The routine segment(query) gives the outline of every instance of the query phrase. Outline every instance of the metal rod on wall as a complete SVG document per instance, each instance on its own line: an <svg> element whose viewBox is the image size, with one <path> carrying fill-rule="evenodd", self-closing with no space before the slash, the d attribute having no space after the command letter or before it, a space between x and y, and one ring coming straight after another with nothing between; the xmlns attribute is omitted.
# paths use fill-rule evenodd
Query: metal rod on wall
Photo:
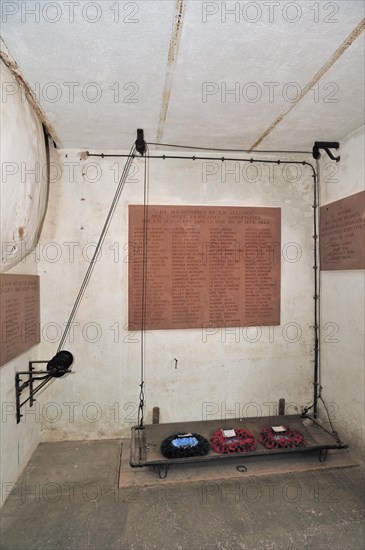
<svg viewBox="0 0 365 550"><path fill-rule="evenodd" d="M318 233L318 216L319 194L317 171L313 164L307 161L293 160L277 160L248 158L216 157L177 155L151 155L149 154L144 157L151 159L159 159L166 160L170 159L181 160L206 160L210 161L215 160L223 162L228 161L272 164L291 164L308 166L312 169L313 185L313 233L314 247L313 260L314 282L314 358L313 381L313 403L310 407L306 408L304 414L313 408L314 419L318 417L318 402L320 386L319 380L320 376L320 362L319 357L320 335L319 302L319 289L318 248L319 244ZM90 153L87 150L86 154L90 157L127 157L130 155L118 154ZM285 152L264 151L268 153L279 153L283 154ZM204 148L195 148L204 150ZM295 153L287 151L286 153Z"/></svg>
<svg viewBox="0 0 365 550"><path fill-rule="evenodd" d="M318 222L319 192L317 170L318 172L318 160L316 169L311 162L296 160L275 160L267 159L224 157L210 156L151 154L143 156L149 159L159 159L166 160L170 159L181 160L199 160L229 162L263 163L266 164L290 164L307 166L311 167L313 180L313 233L314 247L313 260L314 282L314 356L313 383L313 404L304 410L303 415L313 408L314 419L318 417L318 400L320 396L320 357L319 353L320 341L320 321L319 298L320 289L319 280L318 251L319 242L318 235ZM164 147L173 147L177 148L214 151L224 151L248 153L287 154L311 154L311 152L301 151L283 151L245 150L213 149L209 148L166 144L149 143L148 145ZM112 157L127 157L131 155L118 154L90 153L86 151L87 157L99 157L103 158ZM136 157L133 153L132 158Z"/></svg>
<svg viewBox="0 0 365 550"><path fill-rule="evenodd" d="M244 158L218 157L193 156L173 155L145 155L145 158L152 159L159 159L166 160L170 159L181 160L215 160L223 162L227 162L231 161L238 162L261 163L278 164L276 165L285 164L295 164L306 165L311 166L314 171L314 168L312 164L306 161L296 160L274 160L266 159ZM95 157L108 158L113 157L126 158L130 156L134 158L138 157L136 155L120 154L89 153L87 150L85 154L89 157Z"/></svg>

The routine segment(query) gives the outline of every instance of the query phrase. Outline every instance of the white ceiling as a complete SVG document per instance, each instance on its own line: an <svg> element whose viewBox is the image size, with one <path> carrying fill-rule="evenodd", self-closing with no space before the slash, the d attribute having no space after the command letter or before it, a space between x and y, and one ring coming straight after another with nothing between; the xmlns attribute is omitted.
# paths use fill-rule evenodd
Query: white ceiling
<svg viewBox="0 0 365 550"><path fill-rule="evenodd" d="M271 149L310 150L315 140L339 140L364 122L364 32L352 33L364 16L363 0L275 2L203 2L196 0L103 1L93 2L80 0L74 4L74 22L70 21L70 2L3 2L2 33L5 43L58 136L60 147L103 150L130 148L138 128L144 128L147 141L218 147ZM86 101L81 91L86 86L92 100L96 89L88 83L95 83L102 92L100 100L95 102ZM311 82L314 88L296 102L288 101L298 89L304 90ZM228 90L236 86L240 93L239 97L229 94L223 103L221 94L224 84ZM202 100L203 83L210 83L215 93ZM74 101L69 101L70 82L76 83ZM250 102L255 90L263 94L257 102ZM224 19L224 8L231 10L240 10ZM274 96L269 98L269 83L275 83ZM40 6L39 17L26 12L36 8ZM10 5L14 14L4 14L5 4ZM126 101L129 93L136 91L133 102ZM119 102L113 100L117 86L120 92ZM58 101L52 101L56 90L62 95ZM114 21L118 4L120 21ZM101 19L94 23L89 22L95 15ZM211 15L204 18L206 11L218 11Z"/></svg>

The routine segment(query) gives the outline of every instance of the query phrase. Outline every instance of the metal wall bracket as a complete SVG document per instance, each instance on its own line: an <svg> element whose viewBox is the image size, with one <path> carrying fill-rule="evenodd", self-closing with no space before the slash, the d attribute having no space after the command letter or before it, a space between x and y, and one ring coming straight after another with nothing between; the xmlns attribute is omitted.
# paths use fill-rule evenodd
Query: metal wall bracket
<svg viewBox="0 0 365 550"><path fill-rule="evenodd" d="M22 416L21 409L25 404L29 402L31 408L35 400L33 396L52 379L55 378L59 378L66 374L72 372L69 369L73 361L73 355L69 352L64 350L59 352L50 360L29 361L29 371L19 371L15 373L16 410L16 420L18 424ZM34 370L33 364L47 364L47 370ZM21 401L21 393L28 388L29 390L29 396L23 401ZM42 382L35 387L34 386L34 382L39 381ZM23 377L28 377L24 380L23 382Z"/></svg>
<svg viewBox="0 0 365 550"><path fill-rule="evenodd" d="M340 156L335 157L330 150L331 149L338 149L339 147L339 142L328 142L316 141L314 144L312 152L313 158L317 160L321 157L320 150L321 149L323 149L327 154L330 158L332 160L339 162L340 158Z"/></svg>
<svg viewBox="0 0 365 550"><path fill-rule="evenodd" d="M49 361L42 360L40 361L29 361L29 370L16 372L15 377L16 401L16 419L18 424L22 416L23 416L20 411L23 405L29 402L31 408L35 400L34 397L35 393L49 381L52 377L48 371L35 371L33 365L36 364L47 364ZM21 393L27 388L29 388L29 397L22 402L20 401ZM38 385L34 389L34 381L38 380L43 380L42 384ZM23 383L23 379L24 375L28 377Z"/></svg>

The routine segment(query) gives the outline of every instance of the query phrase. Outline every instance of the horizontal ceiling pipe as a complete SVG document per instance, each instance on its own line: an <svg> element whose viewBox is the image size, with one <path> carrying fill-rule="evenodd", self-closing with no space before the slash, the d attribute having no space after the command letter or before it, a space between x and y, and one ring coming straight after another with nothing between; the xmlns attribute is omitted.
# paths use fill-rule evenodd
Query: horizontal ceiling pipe
<svg viewBox="0 0 365 550"><path fill-rule="evenodd" d="M315 173L315 167L310 162L299 160L280 160L282 159L275 160L265 159L243 158L219 157L190 156L172 155L147 155L141 156L133 154L132 155L126 154L115 154L93 153L86 152L88 157L97 157L106 158L111 157L130 158L128 157L137 158L160 159L165 160L169 159L182 160L215 160L223 162L227 161L257 163L286 164L298 164L310 166Z"/></svg>

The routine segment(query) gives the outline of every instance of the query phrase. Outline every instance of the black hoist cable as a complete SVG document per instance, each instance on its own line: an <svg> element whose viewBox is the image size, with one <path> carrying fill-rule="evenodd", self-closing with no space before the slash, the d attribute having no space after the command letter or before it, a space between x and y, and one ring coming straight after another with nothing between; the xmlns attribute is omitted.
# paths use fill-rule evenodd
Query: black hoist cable
<svg viewBox="0 0 365 550"><path fill-rule="evenodd" d="M127 156L127 160L122 173L113 199L103 227L93 255L77 296L67 322L58 347L57 352L59 352L63 347L83 296L85 292L98 258L99 254L112 219L117 205L127 179L131 165L135 156L134 154L136 149L135 142L130 150L129 154Z"/></svg>
<svg viewBox="0 0 365 550"><path fill-rule="evenodd" d="M141 362L139 406L138 411L138 424L141 429L144 427L144 403L145 399L144 390L145 383L144 379L145 363L145 332L146 316L147 294L147 261L148 239L148 211L149 189L149 166L148 147L146 147L146 152L144 160L144 177L143 200L143 227L142 250L142 274L141 309L141 341L140 354Z"/></svg>

